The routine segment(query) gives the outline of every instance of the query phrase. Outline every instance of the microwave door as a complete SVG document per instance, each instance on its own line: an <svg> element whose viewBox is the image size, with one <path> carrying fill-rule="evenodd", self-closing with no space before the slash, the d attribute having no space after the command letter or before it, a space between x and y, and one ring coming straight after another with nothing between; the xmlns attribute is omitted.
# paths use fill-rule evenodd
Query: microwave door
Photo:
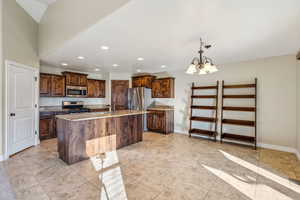
<svg viewBox="0 0 300 200"><path fill-rule="evenodd" d="M69 87L71 88L67 88L67 96L72 97L85 97L87 94L87 90L85 89L77 88Z"/></svg>

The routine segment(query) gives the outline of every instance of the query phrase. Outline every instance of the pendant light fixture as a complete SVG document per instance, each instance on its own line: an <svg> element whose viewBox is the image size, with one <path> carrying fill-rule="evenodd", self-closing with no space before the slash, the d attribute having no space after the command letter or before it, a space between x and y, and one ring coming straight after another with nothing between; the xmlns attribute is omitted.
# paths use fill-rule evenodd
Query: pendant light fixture
<svg viewBox="0 0 300 200"><path fill-rule="evenodd" d="M200 75L213 73L218 71L217 67L214 65L212 59L209 58L203 55L204 51L204 47L206 49L208 49L212 46L210 45L205 45L205 44L200 37L200 49L198 52L200 55L199 59L198 57L193 58L193 59L190 65L186 71L187 74L198 74Z"/></svg>

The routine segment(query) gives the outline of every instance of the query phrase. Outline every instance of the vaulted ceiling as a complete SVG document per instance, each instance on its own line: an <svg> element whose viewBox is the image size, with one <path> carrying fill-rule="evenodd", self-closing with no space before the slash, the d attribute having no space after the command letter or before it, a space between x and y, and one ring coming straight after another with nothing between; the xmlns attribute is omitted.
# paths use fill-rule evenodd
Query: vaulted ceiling
<svg viewBox="0 0 300 200"><path fill-rule="evenodd" d="M43 62L58 66L63 62L67 62L69 67L77 70L88 71L98 68L104 71L111 71L134 72L138 69L147 72L155 72L163 70L184 70L194 56L198 56L199 40L200 37L214 46L205 53L214 59L221 69L222 64L290 54L296 54L300 47L300 0L294 0L277 1L271 0L253 0L249 1L233 0L150 0L132 0L116 11L63 45L60 49L50 55L41 58ZM102 45L109 46L108 50L101 50ZM86 59L80 60L76 58L81 55ZM138 61L137 57L143 57L144 61ZM165 65L167 67L162 70L161 65ZM118 67L113 67L112 64L118 64Z"/></svg>
<svg viewBox="0 0 300 200"><path fill-rule="evenodd" d="M35 21L40 22L49 5L55 2L57 0L16 0L19 4L20 6L24 8L24 9Z"/></svg>

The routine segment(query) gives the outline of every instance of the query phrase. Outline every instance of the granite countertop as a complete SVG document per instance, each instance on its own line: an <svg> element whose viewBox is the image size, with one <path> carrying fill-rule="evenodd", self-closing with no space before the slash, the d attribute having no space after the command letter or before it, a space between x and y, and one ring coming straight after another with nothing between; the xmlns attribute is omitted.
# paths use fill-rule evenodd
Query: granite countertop
<svg viewBox="0 0 300 200"><path fill-rule="evenodd" d="M41 106L39 109L40 112L57 112L68 111L71 109L65 109L61 107L63 106ZM110 108L109 106L102 104L97 104L95 105L84 105L84 108L93 109L99 109L106 108Z"/></svg>
<svg viewBox="0 0 300 200"><path fill-rule="evenodd" d="M128 110L120 110L122 111L106 112L102 112L84 113L73 114L63 115L57 115L56 118L71 121L81 121L98 119L105 118L119 117L123 116L132 115L137 115L149 113L146 111Z"/></svg>
<svg viewBox="0 0 300 200"><path fill-rule="evenodd" d="M151 110L164 111L171 110L175 110L174 106L160 105L156 105L158 106L152 106L147 108L147 110Z"/></svg>

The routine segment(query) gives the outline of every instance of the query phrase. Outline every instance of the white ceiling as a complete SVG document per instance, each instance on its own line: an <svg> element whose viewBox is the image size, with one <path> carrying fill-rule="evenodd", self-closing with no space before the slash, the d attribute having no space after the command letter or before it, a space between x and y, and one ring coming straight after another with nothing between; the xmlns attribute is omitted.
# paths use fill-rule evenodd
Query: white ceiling
<svg viewBox="0 0 300 200"><path fill-rule="evenodd" d="M53 54L42 58L43 62L58 66L63 62L69 63L69 68L84 71L91 71L97 67L104 71L135 72L138 68L145 72L153 72L162 71L160 65L168 65L164 70L172 71L180 69L184 70L191 61L194 56L198 56L199 38L201 37L214 46L205 54L213 58L221 69L222 64L256 59L266 57L292 54L296 54L300 47L300 0L292 0L277 1L271 0L253 0L249 1L233 0L151 0L131 0L129 3L75 38ZM106 45L111 48L107 51L101 50L101 45ZM85 56L86 60L78 60L76 56ZM111 65L116 63L120 65L116 70ZM144 57L145 61L137 61L137 57Z"/></svg>
<svg viewBox="0 0 300 200"><path fill-rule="evenodd" d="M16 0L17 4L18 2L20 6L24 8L24 9L35 21L39 23L41 20L49 5L55 2L57 0Z"/></svg>

